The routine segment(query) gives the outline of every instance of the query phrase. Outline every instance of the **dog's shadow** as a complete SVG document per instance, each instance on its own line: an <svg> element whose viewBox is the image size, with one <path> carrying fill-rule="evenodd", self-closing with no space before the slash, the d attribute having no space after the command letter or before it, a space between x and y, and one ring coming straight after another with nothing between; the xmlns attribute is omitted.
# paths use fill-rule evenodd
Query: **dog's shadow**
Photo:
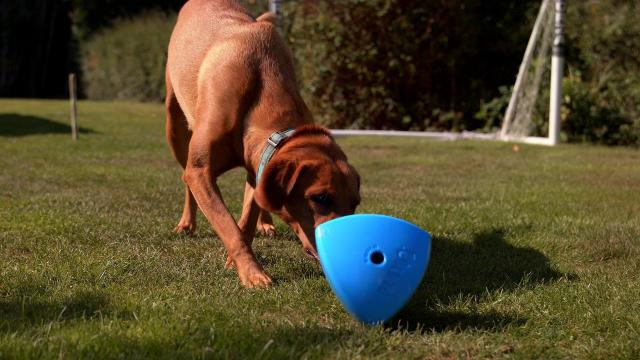
<svg viewBox="0 0 640 360"><path fill-rule="evenodd" d="M18 332L22 332L54 322L69 320L84 319L106 316L116 317L120 319L134 319L134 314L128 310L114 307L107 293L94 289L88 289L76 290L65 296L53 299L48 292L47 287L44 283L34 279L28 279L15 285L10 294L0 298L0 335L12 334Z"/></svg>
<svg viewBox="0 0 640 360"><path fill-rule="evenodd" d="M20 137L32 135L51 134L71 134L71 126L48 119L40 117L28 115L22 115L14 113L0 113L0 137ZM82 127L78 128L78 132L82 134L95 133L93 130Z"/></svg>
<svg viewBox="0 0 640 360"><path fill-rule="evenodd" d="M386 325L392 329L402 328L410 331L418 329L435 331L473 329L497 329L513 324L523 324L527 319L513 314L503 314L496 311L475 312L472 308L465 311L446 311L441 308L461 299L479 301L484 295L499 291L509 292L517 288L530 287L555 282L561 279L574 280L576 275L559 272L551 266L548 258L538 250L528 247L520 247L514 246L505 241L505 231L501 229L494 229L475 234L471 243L440 236L433 238L431 260L425 277L410 302Z"/></svg>

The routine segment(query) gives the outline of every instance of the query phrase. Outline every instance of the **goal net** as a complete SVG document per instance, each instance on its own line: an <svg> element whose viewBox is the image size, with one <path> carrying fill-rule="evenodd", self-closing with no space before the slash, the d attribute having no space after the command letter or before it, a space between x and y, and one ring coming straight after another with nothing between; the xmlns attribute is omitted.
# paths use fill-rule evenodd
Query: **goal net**
<svg viewBox="0 0 640 360"><path fill-rule="evenodd" d="M550 140L549 133L549 115L552 50L554 43L554 25L555 13L554 0L543 0L522 60L507 110L506 110L499 137L504 140L511 141L522 141L532 143L549 144Z"/></svg>

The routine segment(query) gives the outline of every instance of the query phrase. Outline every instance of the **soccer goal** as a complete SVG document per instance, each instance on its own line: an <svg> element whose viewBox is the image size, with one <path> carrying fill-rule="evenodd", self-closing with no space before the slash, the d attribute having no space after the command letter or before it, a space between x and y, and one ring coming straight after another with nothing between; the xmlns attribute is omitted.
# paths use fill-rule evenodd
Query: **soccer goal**
<svg viewBox="0 0 640 360"><path fill-rule="evenodd" d="M332 133L337 136L383 136L424 137L448 140L468 139L497 140L544 145L555 145L559 142L560 128L560 108L562 101L562 83L564 60L564 50L563 23L565 0L542 0L516 79L500 131L493 133L461 132L390 131L376 130L354 130L332 129ZM278 16L280 0L269 0L269 10Z"/></svg>
<svg viewBox="0 0 640 360"><path fill-rule="evenodd" d="M544 145L555 145L559 142L560 126L560 109L562 98L562 83L564 59L563 48L563 19L565 0L543 0L522 60L510 100L504 118L499 136L500 140L515 141Z"/></svg>

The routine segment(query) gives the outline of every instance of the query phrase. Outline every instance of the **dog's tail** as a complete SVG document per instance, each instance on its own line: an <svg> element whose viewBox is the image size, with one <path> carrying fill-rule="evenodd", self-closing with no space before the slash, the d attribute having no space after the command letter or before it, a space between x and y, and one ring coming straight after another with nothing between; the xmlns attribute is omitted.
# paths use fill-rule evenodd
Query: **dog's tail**
<svg viewBox="0 0 640 360"><path fill-rule="evenodd" d="M256 21L263 22L268 22L274 25L276 25L277 21L277 17L274 13L270 12L266 12L258 17L256 20Z"/></svg>

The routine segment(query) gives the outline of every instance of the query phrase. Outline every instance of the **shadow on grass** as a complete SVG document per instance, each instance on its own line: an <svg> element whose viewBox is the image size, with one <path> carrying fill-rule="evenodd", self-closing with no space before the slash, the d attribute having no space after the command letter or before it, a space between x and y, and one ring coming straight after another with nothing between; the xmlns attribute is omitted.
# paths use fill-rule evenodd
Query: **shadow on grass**
<svg viewBox="0 0 640 360"><path fill-rule="evenodd" d="M414 307L409 305L384 327L394 330L419 331L432 331L436 332L451 331L480 330L499 330L511 325L523 325L526 321L524 317L505 314L494 311L488 313L482 314L472 312L456 312L427 310L423 312L418 312Z"/></svg>
<svg viewBox="0 0 640 360"><path fill-rule="evenodd" d="M125 311L115 311L111 305L107 296L103 292L83 290L76 292L66 298L58 299L53 299L39 291L31 291L35 287L23 287L18 289L15 295L8 298L0 300L0 333L9 334L54 322L77 319L89 319L101 316L109 316L117 314L118 317L128 319L133 317L132 313Z"/></svg>
<svg viewBox="0 0 640 360"><path fill-rule="evenodd" d="M91 347L64 349L68 358L112 358L135 359L158 358L167 359L284 359L309 357L314 358L326 358L343 344L347 343L353 335L352 331L322 328L317 326L275 326L267 328L235 326L229 323L218 323L203 321L194 326L182 326L178 325L169 332L162 329L152 328L133 334L122 335L118 332L107 332L93 338ZM55 347L53 353L60 352Z"/></svg>
<svg viewBox="0 0 640 360"><path fill-rule="evenodd" d="M41 134L71 134L71 129L70 125L60 123L44 118L34 116L11 113L0 114L0 136L9 137L17 137ZM93 130L81 127L77 130L81 133L96 133Z"/></svg>
<svg viewBox="0 0 640 360"><path fill-rule="evenodd" d="M424 280L416 293L404 309L389 322L391 329L403 328L411 331L417 329L439 331L457 329L499 329L512 324L518 325L526 322L525 318L496 312L484 313L435 311L436 305L445 306L457 301L471 298L473 303L483 296L498 291L510 292L517 288L530 288L538 285L552 283L564 279L574 280L577 275L558 272L551 266L547 257L539 251L533 248L513 246L505 241L505 231L499 228L475 234L471 244L444 237L434 237L432 245L432 257Z"/></svg>

